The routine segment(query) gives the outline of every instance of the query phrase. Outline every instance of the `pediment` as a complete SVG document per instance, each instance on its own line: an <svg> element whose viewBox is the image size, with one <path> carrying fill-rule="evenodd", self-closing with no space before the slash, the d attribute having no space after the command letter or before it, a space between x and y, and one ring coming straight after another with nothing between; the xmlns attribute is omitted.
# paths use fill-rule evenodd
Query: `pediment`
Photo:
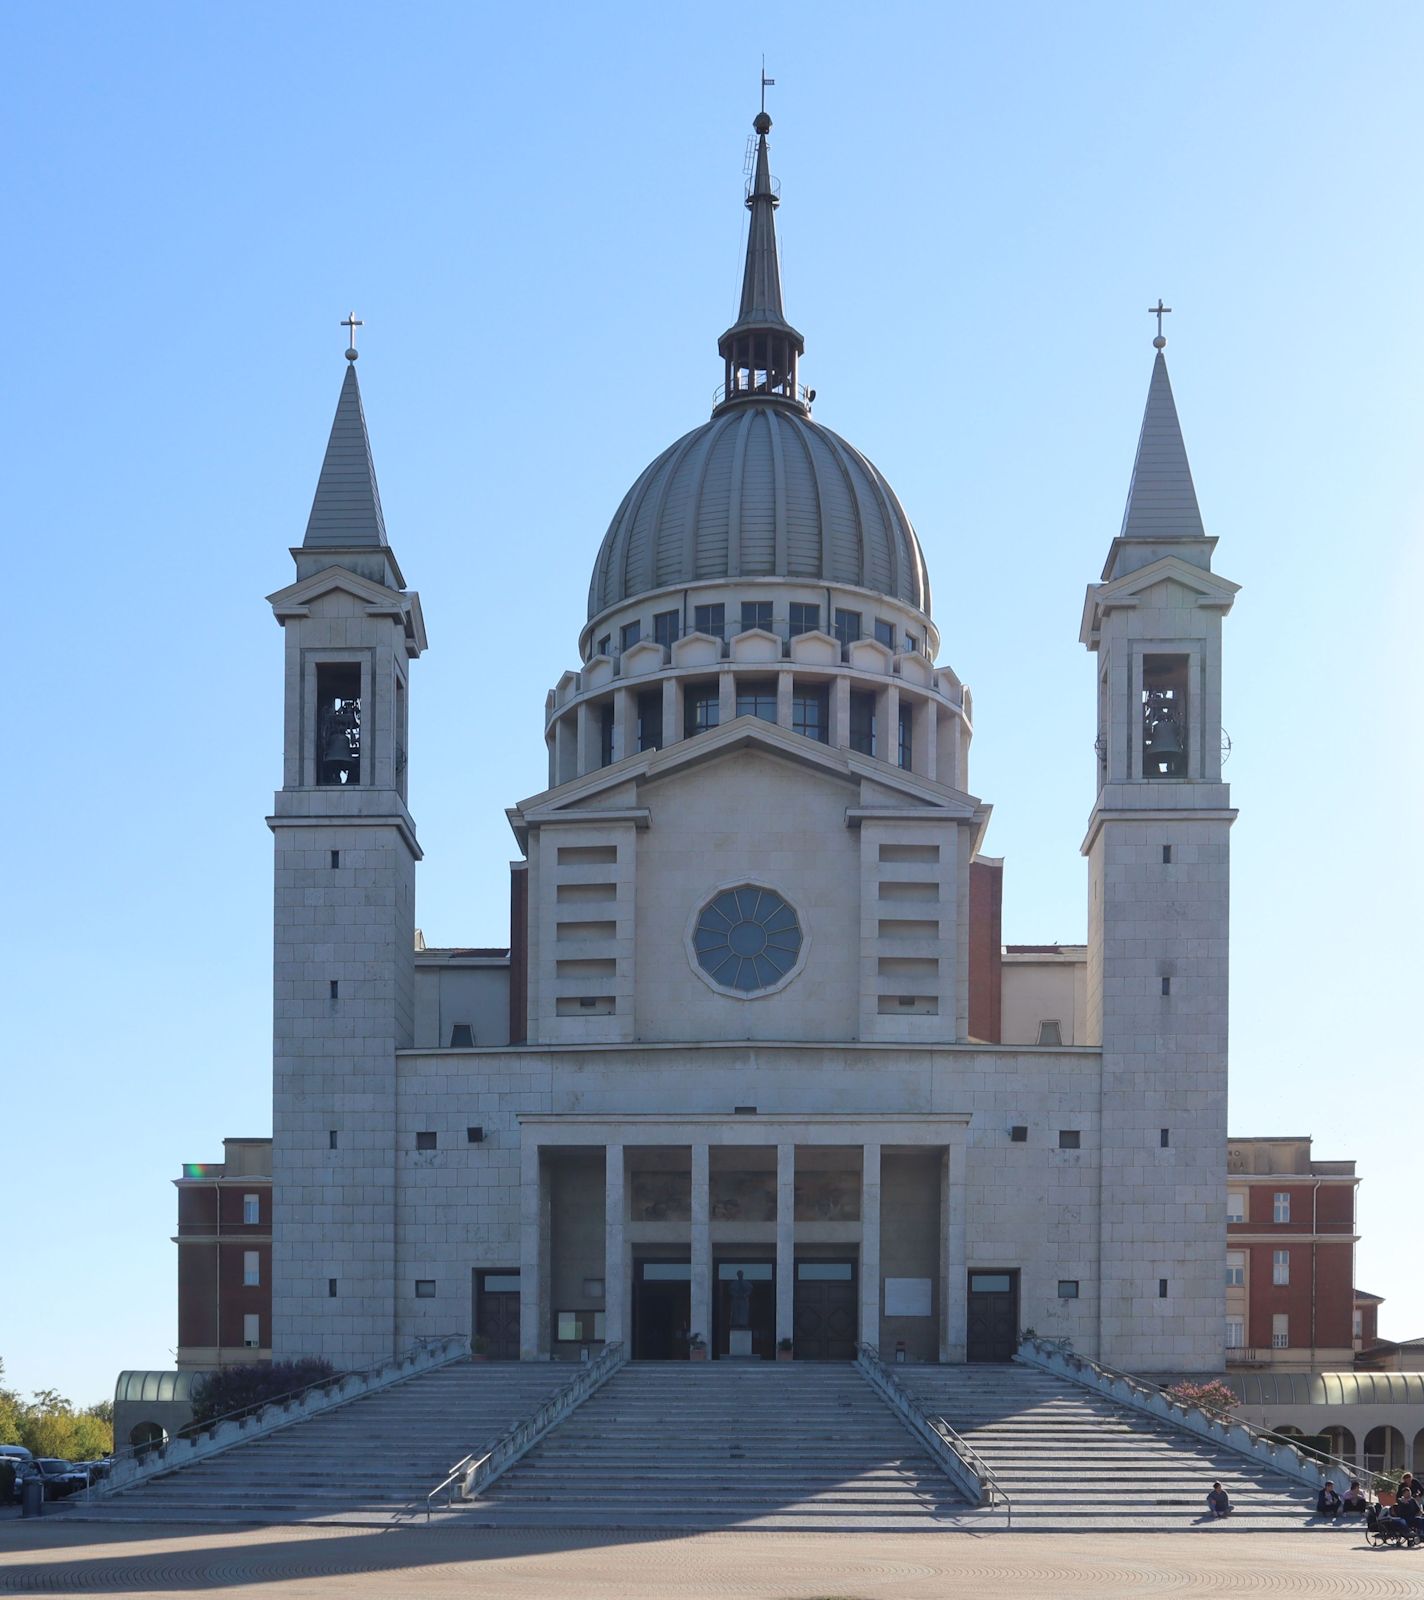
<svg viewBox="0 0 1424 1600"><path fill-rule="evenodd" d="M646 817L645 801L660 782L703 765L741 760L748 751L805 769L811 775L844 786L848 820L863 813L931 811L983 825L989 810L970 794L897 769L852 751L828 747L757 718L742 716L725 725L655 751L642 752L524 800L508 813L513 828L522 841L527 826L568 819L573 815Z"/></svg>
<svg viewBox="0 0 1424 1600"><path fill-rule="evenodd" d="M334 592L344 593L361 602L370 616L387 616L402 621L413 655L420 655L427 642L419 596L416 592L395 590L362 577L342 566L334 565L300 579L266 597L277 619L283 621L309 616L312 602Z"/></svg>
<svg viewBox="0 0 1424 1600"><path fill-rule="evenodd" d="M1103 616L1113 610L1134 607L1144 593L1165 582L1176 584L1193 595L1198 606L1210 609L1229 610L1242 586L1174 556L1164 556L1117 579L1087 586L1080 639L1091 648L1100 629Z"/></svg>

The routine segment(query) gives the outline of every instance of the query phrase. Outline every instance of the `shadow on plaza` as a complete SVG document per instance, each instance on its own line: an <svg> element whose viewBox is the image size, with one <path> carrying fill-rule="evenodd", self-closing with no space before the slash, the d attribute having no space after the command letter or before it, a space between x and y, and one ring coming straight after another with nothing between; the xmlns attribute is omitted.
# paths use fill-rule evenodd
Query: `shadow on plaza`
<svg viewBox="0 0 1424 1600"><path fill-rule="evenodd" d="M92 1594L248 1587L308 1577L358 1576L548 1554L557 1555L621 1544L647 1544L698 1536L681 1530L466 1528L421 1524L332 1534L318 1524L282 1524L289 1537L275 1538L273 1526L64 1523L57 1516L51 1521L0 1524L0 1594L65 1592L70 1588ZM149 1548L128 1554L112 1548L126 1544L143 1544ZM43 1551L47 1559L25 1559Z"/></svg>

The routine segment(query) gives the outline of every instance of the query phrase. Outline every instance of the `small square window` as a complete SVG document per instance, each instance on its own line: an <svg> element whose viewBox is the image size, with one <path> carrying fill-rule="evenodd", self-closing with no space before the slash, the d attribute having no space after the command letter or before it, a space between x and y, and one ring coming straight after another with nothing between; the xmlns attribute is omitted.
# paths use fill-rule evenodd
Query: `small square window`
<svg viewBox="0 0 1424 1600"><path fill-rule="evenodd" d="M415 1298L436 1298L436 1280L415 1280Z"/></svg>
<svg viewBox="0 0 1424 1600"><path fill-rule="evenodd" d="M1158 1298L1163 1299L1168 1298L1168 1292L1169 1280L1165 1278L1158 1279Z"/></svg>
<svg viewBox="0 0 1424 1600"><path fill-rule="evenodd" d="M338 1294L338 1280L335 1278L328 1278L328 1298L336 1298Z"/></svg>
<svg viewBox="0 0 1424 1600"><path fill-rule="evenodd" d="M453 1023L449 1044L451 1048L469 1048L473 1046L474 1042L472 1025L468 1023Z"/></svg>
<svg viewBox="0 0 1424 1600"><path fill-rule="evenodd" d="M725 636L725 607L723 603L706 604L694 607L694 625L697 632L710 635L719 640Z"/></svg>
<svg viewBox="0 0 1424 1600"><path fill-rule="evenodd" d="M771 601L741 601L741 632L756 629L771 631L773 619L773 609Z"/></svg>
<svg viewBox="0 0 1424 1600"><path fill-rule="evenodd" d="M340 865L340 851L336 849L330 850L330 865L331 869L339 869Z"/></svg>
<svg viewBox="0 0 1424 1600"><path fill-rule="evenodd" d="M329 1149L334 1150L338 1148L338 1131L334 1129L329 1130Z"/></svg>
<svg viewBox="0 0 1424 1600"><path fill-rule="evenodd" d="M1079 1280L1058 1280L1058 1298L1063 1299L1079 1299Z"/></svg>
<svg viewBox="0 0 1424 1600"><path fill-rule="evenodd" d="M1026 1143L1028 1138L1028 1129L1026 1125L1013 1125L1010 1129L1010 1134L1011 1142L1022 1143Z"/></svg>
<svg viewBox="0 0 1424 1600"><path fill-rule="evenodd" d="M1081 1134L1079 1130L1060 1130L1058 1136L1058 1148L1063 1149L1071 1149L1075 1150L1081 1148Z"/></svg>
<svg viewBox="0 0 1424 1600"><path fill-rule="evenodd" d="M476 1125L467 1127L467 1143L472 1144L482 1143L484 1140L484 1127Z"/></svg>
<svg viewBox="0 0 1424 1600"><path fill-rule="evenodd" d="M416 1150L434 1150L437 1146L437 1136L435 1131L418 1131L416 1135Z"/></svg>
<svg viewBox="0 0 1424 1600"><path fill-rule="evenodd" d="M789 637L795 637L808 632L819 630L820 624L820 608L818 604L791 602L789 606Z"/></svg>
<svg viewBox="0 0 1424 1600"><path fill-rule="evenodd" d="M1161 1128L1159 1135L1159 1147L1165 1149L1170 1147L1170 1129L1166 1128Z"/></svg>

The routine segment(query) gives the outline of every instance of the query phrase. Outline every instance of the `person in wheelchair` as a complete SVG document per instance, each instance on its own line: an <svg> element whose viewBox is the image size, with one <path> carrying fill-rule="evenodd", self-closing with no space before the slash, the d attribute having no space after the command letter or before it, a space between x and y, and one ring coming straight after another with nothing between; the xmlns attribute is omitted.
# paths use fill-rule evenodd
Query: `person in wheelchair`
<svg viewBox="0 0 1424 1600"><path fill-rule="evenodd" d="M1421 1523L1421 1508L1412 1491L1412 1485L1402 1484L1397 1494L1395 1504L1391 1512L1381 1519L1384 1530L1403 1536L1411 1542L1419 1538L1424 1529Z"/></svg>

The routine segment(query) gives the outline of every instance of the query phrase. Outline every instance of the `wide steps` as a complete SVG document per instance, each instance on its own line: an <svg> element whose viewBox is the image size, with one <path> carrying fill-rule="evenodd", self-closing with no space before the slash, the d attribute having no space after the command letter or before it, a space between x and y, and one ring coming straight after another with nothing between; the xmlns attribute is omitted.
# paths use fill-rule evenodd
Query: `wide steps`
<svg viewBox="0 0 1424 1600"><path fill-rule="evenodd" d="M73 1508L73 1516L111 1521L201 1521L404 1520L417 1505L423 1518L425 1495L466 1455L486 1447L537 1408L545 1398L579 1374L568 1365L462 1362L428 1371L324 1413L235 1446L221 1454Z"/></svg>
<svg viewBox="0 0 1424 1600"><path fill-rule="evenodd" d="M1017 1530L1183 1529L1207 1522L1205 1498L1213 1480L1220 1480L1232 1498L1234 1515L1212 1527L1236 1530L1298 1531L1310 1524L1314 1497L1307 1488L1240 1455L1053 1375L1016 1364L1004 1367L898 1366L895 1371L902 1384L959 1433L986 1464L1012 1503L1012 1526Z"/></svg>
<svg viewBox="0 0 1424 1600"><path fill-rule="evenodd" d="M455 1509L451 1517L497 1527L574 1526L641 1528L877 1529L881 1531L944 1528L967 1510L947 1477L852 1366L768 1363L753 1367L711 1364L629 1365L472 1503Z"/></svg>

